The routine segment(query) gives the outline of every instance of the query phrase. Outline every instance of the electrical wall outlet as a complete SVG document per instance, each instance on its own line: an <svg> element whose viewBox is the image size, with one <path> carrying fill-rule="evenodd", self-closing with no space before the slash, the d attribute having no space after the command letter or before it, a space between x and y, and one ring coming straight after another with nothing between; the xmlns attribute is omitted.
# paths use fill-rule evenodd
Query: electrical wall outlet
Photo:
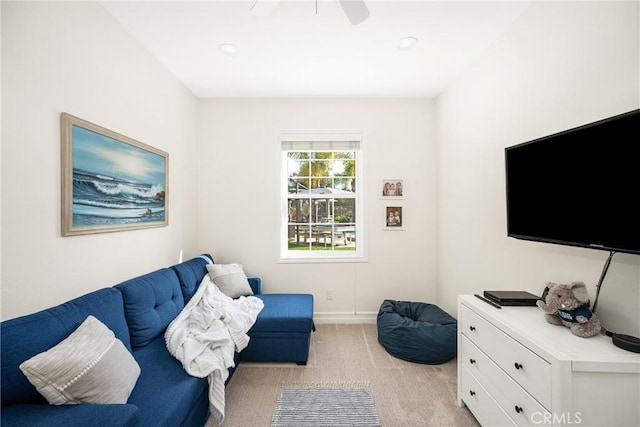
<svg viewBox="0 0 640 427"><path fill-rule="evenodd" d="M333 300L334 298L333 290L332 288L328 288L326 291L326 299L329 300Z"/></svg>

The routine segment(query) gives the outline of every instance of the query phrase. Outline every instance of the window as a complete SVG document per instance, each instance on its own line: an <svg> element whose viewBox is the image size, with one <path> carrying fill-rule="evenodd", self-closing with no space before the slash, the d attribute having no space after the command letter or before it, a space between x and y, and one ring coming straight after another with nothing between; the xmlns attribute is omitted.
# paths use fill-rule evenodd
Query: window
<svg viewBox="0 0 640 427"><path fill-rule="evenodd" d="M282 134L281 138L282 154L282 214L281 259L351 259L363 257L363 228L361 194L363 193L361 175L361 134Z"/></svg>

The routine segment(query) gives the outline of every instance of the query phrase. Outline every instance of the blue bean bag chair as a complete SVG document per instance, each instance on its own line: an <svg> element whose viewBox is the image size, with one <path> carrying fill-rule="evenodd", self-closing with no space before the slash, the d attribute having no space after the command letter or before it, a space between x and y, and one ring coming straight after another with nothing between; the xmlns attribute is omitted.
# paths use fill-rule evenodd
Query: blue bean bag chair
<svg viewBox="0 0 640 427"><path fill-rule="evenodd" d="M377 317L378 340L388 353L400 359L416 363L435 365L444 363L456 357L457 351L457 320L436 305L426 303L416 302L385 300L380 307Z"/></svg>

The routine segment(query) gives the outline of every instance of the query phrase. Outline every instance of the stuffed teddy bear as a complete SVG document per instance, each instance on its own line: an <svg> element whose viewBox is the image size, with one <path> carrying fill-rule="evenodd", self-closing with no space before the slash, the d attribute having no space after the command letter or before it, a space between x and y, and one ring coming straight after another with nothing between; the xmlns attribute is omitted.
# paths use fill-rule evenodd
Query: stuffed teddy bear
<svg viewBox="0 0 640 427"><path fill-rule="evenodd" d="M547 283L548 292L545 300L538 300L537 304L545 314L545 318L548 323L555 325L563 325L569 328L575 335L585 338L597 335L601 332L602 328L601 324L597 316L593 313L589 307L589 299L585 284L582 282L573 282L569 285L563 284Z"/></svg>

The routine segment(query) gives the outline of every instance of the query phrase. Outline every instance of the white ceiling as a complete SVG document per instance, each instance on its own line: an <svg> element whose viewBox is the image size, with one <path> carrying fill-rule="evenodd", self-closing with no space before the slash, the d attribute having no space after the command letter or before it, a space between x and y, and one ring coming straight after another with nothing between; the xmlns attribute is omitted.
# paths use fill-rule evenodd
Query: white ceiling
<svg viewBox="0 0 640 427"><path fill-rule="evenodd" d="M149 1L131 2L103 1L102 6L191 91L199 97L435 97L516 20L532 1L395 1L365 0L371 16L357 26L352 26L337 0L318 0L317 8L314 0L241 0L231 1ZM420 41L415 48L405 51L399 50L396 45L400 38L411 35ZM233 43L240 51L234 56L227 56L217 48L222 43Z"/></svg>

